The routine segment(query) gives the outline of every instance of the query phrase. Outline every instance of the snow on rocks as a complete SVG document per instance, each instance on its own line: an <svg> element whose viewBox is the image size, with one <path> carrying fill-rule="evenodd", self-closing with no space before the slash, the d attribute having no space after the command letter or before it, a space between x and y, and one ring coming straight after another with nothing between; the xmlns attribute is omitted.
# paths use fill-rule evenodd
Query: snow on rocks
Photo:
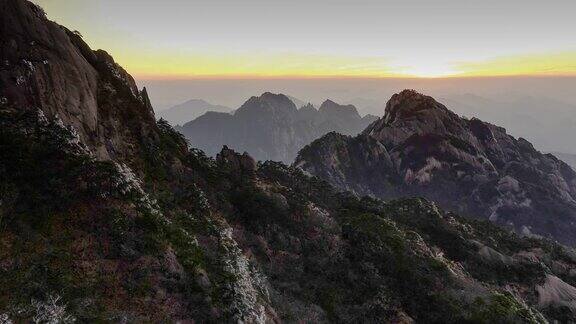
<svg viewBox="0 0 576 324"><path fill-rule="evenodd" d="M156 201L150 198L146 192L142 188L141 182L131 169L131 168L122 163L113 162L117 172L115 177L113 179L113 187L120 193L126 196L135 194L138 207L142 208L149 212L153 215L158 216L162 216L158 206ZM171 223L168 219L161 217L161 219L167 223Z"/></svg>
<svg viewBox="0 0 576 324"><path fill-rule="evenodd" d="M22 63L31 71L29 72L33 72L35 71L35 67L33 63L31 61L24 59L23 58Z"/></svg>
<svg viewBox="0 0 576 324"><path fill-rule="evenodd" d="M77 320L71 315L67 314L66 305L61 303L61 297L57 295L49 295L45 301L32 300L31 306L34 313L33 320L34 323L73 323Z"/></svg>
<svg viewBox="0 0 576 324"><path fill-rule="evenodd" d="M261 323L265 323L267 318L265 308L259 301L259 296L269 297L266 281L265 277L261 274L252 266L244 255L236 242L233 238L233 230L229 227L224 227L219 232L219 240L224 253L223 264L224 271L228 273L234 279L229 282L227 288L227 295L231 300L229 310L237 322Z"/></svg>
<svg viewBox="0 0 576 324"><path fill-rule="evenodd" d="M131 92L134 97L139 98L139 94L135 92L135 91L128 80L126 76L122 73L118 64L110 62L107 62L106 64L114 77L119 80L123 83L129 88Z"/></svg>
<svg viewBox="0 0 576 324"><path fill-rule="evenodd" d="M6 314L0 314L0 324L11 324L13 323L12 320L10 320L9 316Z"/></svg>
<svg viewBox="0 0 576 324"><path fill-rule="evenodd" d="M10 324L14 322L8 316L10 313L16 317L21 318L29 318L31 323L63 324L74 323L78 320L73 315L69 314L66 304L62 301L62 297L57 294L50 294L41 300L35 299L31 300L30 304L24 305L13 306L8 314L0 314L0 324Z"/></svg>
<svg viewBox="0 0 576 324"><path fill-rule="evenodd" d="M80 136L75 127L71 125L66 126L60 117L56 115L50 124L53 126L54 134L60 145L62 149L68 153L76 155L86 155L91 156L91 152L87 146L81 141ZM46 118L41 110L38 114L38 120L39 124L46 124Z"/></svg>
<svg viewBox="0 0 576 324"><path fill-rule="evenodd" d="M204 191L194 183L193 185L192 183L192 192L195 197L197 202L197 206L203 211L209 212L211 207L208 199Z"/></svg>

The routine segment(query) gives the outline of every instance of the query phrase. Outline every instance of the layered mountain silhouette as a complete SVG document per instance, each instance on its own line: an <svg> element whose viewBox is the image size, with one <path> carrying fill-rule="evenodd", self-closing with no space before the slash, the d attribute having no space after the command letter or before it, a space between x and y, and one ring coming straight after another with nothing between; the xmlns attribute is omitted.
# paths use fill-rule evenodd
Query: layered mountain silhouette
<svg viewBox="0 0 576 324"><path fill-rule="evenodd" d="M238 151L245 151L258 160L271 160L291 163L300 149L314 140L329 132L334 131L350 135L356 135L378 118L370 115L361 117L353 105L340 105L328 99L317 109L309 103L298 110L292 99L282 94L265 93L260 96L251 98L232 114L209 112L177 129L190 141L191 145L201 149L211 156L215 156L224 144Z"/></svg>
<svg viewBox="0 0 576 324"><path fill-rule="evenodd" d="M326 182L305 175L301 170L275 162L256 163L248 154L239 154L225 146L215 159L188 147L183 137L164 121L156 121L145 90L139 92L129 76L104 51L92 51L77 34L47 20L41 8L25 0L0 0L0 239L0 323L145 322L215 322L276 323L280 322L521 323L570 322L576 320L576 256L573 250L547 240L521 237L485 222L475 221L442 211L426 199L409 199L387 202L340 192ZM271 96L263 102L258 97L253 100L256 107L283 116L283 108L293 108L280 96ZM405 114L396 110L393 120Z"/></svg>
<svg viewBox="0 0 576 324"><path fill-rule="evenodd" d="M182 125L197 118L205 113L210 112L231 113L232 109L225 106L212 104L200 99L192 99L183 103L161 111L156 113L156 117L164 119L174 126L178 125Z"/></svg>
<svg viewBox="0 0 576 324"><path fill-rule="evenodd" d="M461 118L430 97L411 90L406 90L391 97L386 107L384 117L369 127L360 135L354 138L334 133L329 134L309 145L300 152L295 165L311 174L316 175L343 189L387 199L405 196L423 196L439 203L442 207L462 214L488 219L499 224L513 228L520 233L550 237L571 245L576 244L576 173L565 163L550 154L542 154L523 138L516 139L506 134L505 129L478 120Z"/></svg>

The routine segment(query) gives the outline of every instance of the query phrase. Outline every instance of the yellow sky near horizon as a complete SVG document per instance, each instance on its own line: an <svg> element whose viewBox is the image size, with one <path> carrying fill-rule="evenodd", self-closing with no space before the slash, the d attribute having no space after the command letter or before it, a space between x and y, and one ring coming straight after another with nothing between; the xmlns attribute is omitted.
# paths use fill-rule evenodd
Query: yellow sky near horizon
<svg viewBox="0 0 576 324"><path fill-rule="evenodd" d="M420 65L395 65L386 59L375 57L354 57L323 55L309 55L288 53L280 54L238 54L232 55L193 53L164 56L160 54L117 56L118 61L134 75L149 79L216 78L238 78L249 77L253 78L282 77L288 78L357 77L377 78L381 77L414 78L472 77L507 76L576 76L576 52L559 53L509 56L474 62L456 62L451 64L435 65L433 63Z"/></svg>
<svg viewBox="0 0 576 324"><path fill-rule="evenodd" d="M298 0L291 3L257 0L246 0L242 5L228 0L195 0L191 1L169 0L163 5L155 1L138 1L36 0L46 10L50 18L70 28L79 30L92 47L105 49L136 78L157 79L214 78L265 78L364 77L368 78L395 77L439 78L446 77L523 76L576 76L576 41L572 34L576 27L574 19L562 16L576 5L569 1L557 1L554 6L532 1L519 2L512 0L508 3L486 0L484 7L473 1L441 0L433 8L425 1L322 0L311 4ZM392 10L398 15L380 17L378 13L386 13ZM331 15L327 18L318 14L325 12ZM428 17L434 10L437 17Z"/></svg>

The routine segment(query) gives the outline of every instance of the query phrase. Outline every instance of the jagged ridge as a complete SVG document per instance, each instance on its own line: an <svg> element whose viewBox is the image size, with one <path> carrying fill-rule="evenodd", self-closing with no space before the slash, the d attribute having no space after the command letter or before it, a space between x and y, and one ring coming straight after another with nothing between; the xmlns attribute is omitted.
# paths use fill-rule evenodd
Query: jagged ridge
<svg viewBox="0 0 576 324"><path fill-rule="evenodd" d="M331 131L336 131L354 136L376 119L371 116L361 117L354 106L343 106L330 101L323 103L319 110L310 104L299 109L295 105L287 96L280 94L265 93L258 97L252 97L239 108L233 115L215 114L210 113L202 116L178 129L188 138L192 145L206 151L209 155L214 156L222 145L227 145L239 151L246 151L259 160L272 160L290 163L294 160L299 149L319 137Z"/></svg>
<svg viewBox="0 0 576 324"><path fill-rule="evenodd" d="M531 144L522 138L516 139L506 133L505 129L478 120L461 118L430 97L411 90L406 90L391 97L387 105L384 117L374 123L356 138L344 138L334 141L334 136L327 136L311 144L300 152L295 165L344 189L388 199L405 196L424 196L437 202L445 208L467 215L489 219L499 224L510 227L520 233L546 236L571 245L576 244L576 229L574 221L576 217L576 173L567 165L551 155L538 152Z"/></svg>

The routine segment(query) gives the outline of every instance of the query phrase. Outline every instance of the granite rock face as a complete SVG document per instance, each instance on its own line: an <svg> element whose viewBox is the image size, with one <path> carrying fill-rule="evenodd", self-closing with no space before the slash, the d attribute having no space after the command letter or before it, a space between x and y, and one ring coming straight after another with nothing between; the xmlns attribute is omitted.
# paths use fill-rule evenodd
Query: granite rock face
<svg viewBox="0 0 576 324"><path fill-rule="evenodd" d="M357 134L377 119L373 116L361 117L354 106L346 106L337 104L329 100L323 103L319 109L309 104L298 109L290 98L281 94L264 93L259 97L252 97L232 114L209 112L177 129L185 135L192 145L203 150L209 155L214 156L225 145L239 151L245 151L258 160L271 160L292 163L299 149L325 134L332 131L353 135Z"/></svg>
<svg viewBox="0 0 576 324"><path fill-rule="evenodd" d="M327 180L340 188L387 199L408 196L423 196L437 202L444 208L466 215L486 219L511 228L520 233L545 236L570 245L576 244L576 174L569 166L552 155L539 153L527 140L512 138L504 129L477 119L466 119L458 116L432 98L409 89L393 96L387 104L384 117L371 125L360 135L354 138L331 134L316 141L300 152L295 164L307 172Z"/></svg>
<svg viewBox="0 0 576 324"><path fill-rule="evenodd" d="M145 91L140 92L131 76L123 69L104 51L92 51L78 34L46 19L43 10L31 3L22 1L1 1L0 34L0 97L2 102L28 110L41 109L47 117L58 117L64 124L74 127L83 141L88 144L95 156L101 159L107 159L120 155L131 150L140 138L152 135L155 125L153 113ZM132 120L134 116L142 119Z"/></svg>

